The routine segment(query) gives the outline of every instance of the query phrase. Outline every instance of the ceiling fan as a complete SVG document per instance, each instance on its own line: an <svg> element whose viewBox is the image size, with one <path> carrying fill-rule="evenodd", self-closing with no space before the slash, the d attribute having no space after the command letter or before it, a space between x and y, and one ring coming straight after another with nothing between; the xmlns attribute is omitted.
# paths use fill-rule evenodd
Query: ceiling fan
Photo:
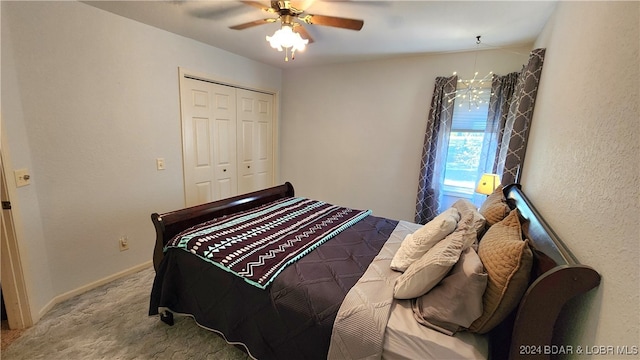
<svg viewBox="0 0 640 360"><path fill-rule="evenodd" d="M296 50L303 50L307 43L313 43L312 39L302 24L327 26L358 31L361 30L364 24L362 20L331 16L308 14L304 10L292 5L293 1L271 1L270 7L266 7L262 3L255 1L240 1L243 3L260 9L271 14L278 15L274 18L266 18L228 27L231 29L241 30L268 23L281 22L281 28L272 36L265 37L270 43L272 47L278 49L279 51L286 50L285 61L288 61L288 51L291 50L292 56L292 60Z"/></svg>

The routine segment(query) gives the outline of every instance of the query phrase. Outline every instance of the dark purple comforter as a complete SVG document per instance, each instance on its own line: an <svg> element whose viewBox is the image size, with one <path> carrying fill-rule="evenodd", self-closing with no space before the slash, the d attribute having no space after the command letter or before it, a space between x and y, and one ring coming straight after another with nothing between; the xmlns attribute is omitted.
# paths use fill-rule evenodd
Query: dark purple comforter
<svg viewBox="0 0 640 360"><path fill-rule="evenodd" d="M228 341L244 343L253 357L260 359L326 359L333 323L342 301L349 290L363 274L397 225L397 221L372 216L368 216L325 243L282 271L269 287L263 290L249 284L242 279L180 249L169 249L161 263L157 272L151 295L149 315L158 315L158 307L165 307L176 313L192 314L199 324L223 333Z"/></svg>

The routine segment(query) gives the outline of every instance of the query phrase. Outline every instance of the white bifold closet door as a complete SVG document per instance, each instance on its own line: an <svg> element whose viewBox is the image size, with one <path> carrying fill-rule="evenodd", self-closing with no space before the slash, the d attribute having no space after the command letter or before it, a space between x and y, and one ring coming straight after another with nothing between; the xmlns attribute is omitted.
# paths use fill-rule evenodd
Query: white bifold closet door
<svg viewBox="0 0 640 360"><path fill-rule="evenodd" d="M190 78L181 78L181 101L185 194L186 206L192 206L273 186L273 132L272 128L273 108L273 95L257 92Z"/></svg>
<svg viewBox="0 0 640 360"><path fill-rule="evenodd" d="M238 169L238 194L246 193L266 188L273 185L273 159L273 146L272 119L273 95L255 92L241 89L237 89L237 136L238 142L237 147Z"/></svg>

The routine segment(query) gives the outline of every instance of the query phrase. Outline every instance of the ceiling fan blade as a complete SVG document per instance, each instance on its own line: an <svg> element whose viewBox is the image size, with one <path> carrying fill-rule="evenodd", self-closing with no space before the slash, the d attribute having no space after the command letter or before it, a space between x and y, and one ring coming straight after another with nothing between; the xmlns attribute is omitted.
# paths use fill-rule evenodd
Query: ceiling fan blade
<svg viewBox="0 0 640 360"><path fill-rule="evenodd" d="M231 29L237 30L241 30L252 27L269 23L272 23L277 21L277 19L268 18L266 19L256 20L254 21L228 27Z"/></svg>
<svg viewBox="0 0 640 360"><path fill-rule="evenodd" d="M261 3L257 1L240 1L241 3L260 9L267 12L274 13L275 11L274 9L268 6L266 6Z"/></svg>
<svg viewBox="0 0 640 360"><path fill-rule="evenodd" d="M294 26L293 29L294 32L299 33L302 38L305 39L309 40L309 44L313 43L314 41L303 26L299 24L295 24L298 26Z"/></svg>
<svg viewBox="0 0 640 360"><path fill-rule="evenodd" d="M360 20L329 16L319 15L315 15L307 14L299 17L300 20L308 24L327 26L335 27L354 30L359 31L363 26L364 22Z"/></svg>
<svg viewBox="0 0 640 360"><path fill-rule="evenodd" d="M290 7L295 9L301 12L305 10L311 6L315 0L291 0L290 3Z"/></svg>

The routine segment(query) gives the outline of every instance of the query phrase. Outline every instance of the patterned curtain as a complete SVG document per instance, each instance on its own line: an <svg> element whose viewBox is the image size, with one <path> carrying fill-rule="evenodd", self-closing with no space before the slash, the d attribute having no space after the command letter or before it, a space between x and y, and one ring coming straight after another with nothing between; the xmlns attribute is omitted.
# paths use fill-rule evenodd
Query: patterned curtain
<svg viewBox="0 0 640 360"><path fill-rule="evenodd" d="M492 85L487 120L478 170L477 179L480 179L483 173L497 173L497 162L505 126L509 112L510 106L513 100L515 91L519 76L519 72L515 72L502 76L494 74L492 80ZM486 199L486 195L474 193L472 201L479 206Z"/></svg>
<svg viewBox="0 0 640 360"><path fill-rule="evenodd" d="M441 196L439 189L444 177L443 169L446 159L446 151L448 144L454 105L454 101L447 101L455 95L446 96L456 91L457 76L450 77L437 77L434 88L430 111L428 116L422 155L416 209L415 222L419 224L425 224L437 215Z"/></svg>
<svg viewBox="0 0 640 360"><path fill-rule="evenodd" d="M530 125L532 117L546 49L542 48L533 50L530 54L528 64L524 67L519 76L515 91L514 97L510 105L509 111L504 128L503 135L500 144L497 161L496 173L501 175L502 183L507 184L519 182L520 170L524 160Z"/></svg>

